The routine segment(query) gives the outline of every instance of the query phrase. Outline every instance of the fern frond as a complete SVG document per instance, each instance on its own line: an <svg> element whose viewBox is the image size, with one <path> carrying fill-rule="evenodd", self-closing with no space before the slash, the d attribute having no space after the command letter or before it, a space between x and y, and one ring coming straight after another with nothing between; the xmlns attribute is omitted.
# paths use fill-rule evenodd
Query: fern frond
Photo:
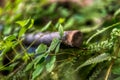
<svg viewBox="0 0 120 80"><path fill-rule="evenodd" d="M95 80L95 78L97 78L99 74L100 74L102 70L105 66L103 66L104 63L100 64L98 64L95 69L91 76L90 75L89 80Z"/></svg>
<svg viewBox="0 0 120 80"><path fill-rule="evenodd" d="M88 50L90 50L92 52L99 52L109 50L113 47L114 43L112 40L106 40L98 43L94 43L88 46Z"/></svg>
<svg viewBox="0 0 120 80"><path fill-rule="evenodd" d="M81 68L88 65L93 64L99 63L105 61L106 60L110 60L111 58L112 57L108 54L106 53L102 53L104 54L101 54L94 58L91 58L86 61L75 70L75 72L79 70Z"/></svg>
<svg viewBox="0 0 120 80"><path fill-rule="evenodd" d="M120 25L120 22L119 22L117 23L116 23L112 25L102 29L103 30L100 30L96 33L91 36L86 42L87 45L93 38L101 33L102 33L107 30L118 25Z"/></svg>

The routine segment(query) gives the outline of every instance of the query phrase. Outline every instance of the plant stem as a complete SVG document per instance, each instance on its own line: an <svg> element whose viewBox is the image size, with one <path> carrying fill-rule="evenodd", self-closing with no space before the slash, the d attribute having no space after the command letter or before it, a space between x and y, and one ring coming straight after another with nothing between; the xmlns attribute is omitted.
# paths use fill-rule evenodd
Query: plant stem
<svg viewBox="0 0 120 80"><path fill-rule="evenodd" d="M119 36L116 42L114 52L114 56L118 58L118 54L120 50L119 48L120 46L120 38ZM108 80L109 75L110 73L115 60L112 60L112 61L108 69L104 80Z"/></svg>
<svg viewBox="0 0 120 80"><path fill-rule="evenodd" d="M108 80L109 75L111 71L111 69L114 63L114 61L112 61L108 69L104 80Z"/></svg>
<svg viewBox="0 0 120 80"><path fill-rule="evenodd" d="M109 26L106 28L104 28L91 36L86 42L87 45L94 37L107 30L118 25L120 25L120 22L119 22L114 24L110 26Z"/></svg>

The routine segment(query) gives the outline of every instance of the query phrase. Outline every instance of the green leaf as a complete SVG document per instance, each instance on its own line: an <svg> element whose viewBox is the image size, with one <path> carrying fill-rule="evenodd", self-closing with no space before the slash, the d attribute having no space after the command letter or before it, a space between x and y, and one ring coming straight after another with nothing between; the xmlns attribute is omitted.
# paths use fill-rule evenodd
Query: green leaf
<svg viewBox="0 0 120 80"><path fill-rule="evenodd" d="M17 53L13 59L12 58L13 63L15 60L21 59L21 57L22 57L20 53Z"/></svg>
<svg viewBox="0 0 120 80"><path fill-rule="evenodd" d="M102 62L106 60L110 60L111 58L112 57L108 54L106 53L102 53L104 54L101 54L94 58L91 58L86 61L75 70L76 71L77 71L81 68L88 65Z"/></svg>
<svg viewBox="0 0 120 80"><path fill-rule="evenodd" d="M34 22L34 20L29 18L30 19L19 21L15 22L18 24L22 27L31 28L33 26Z"/></svg>
<svg viewBox="0 0 120 80"><path fill-rule="evenodd" d="M16 23L20 25L22 27L23 27L31 20L29 19L27 20L17 21Z"/></svg>
<svg viewBox="0 0 120 80"><path fill-rule="evenodd" d="M7 70L12 71L17 64L18 66L18 62L15 62L11 64L10 65L0 69L1 70Z"/></svg>
<svg viewBox="0 0 120 80"><path fill-rule="evenodd" d="M46 69L49 73L50 72L53 70L55 61L56 61L56 56L52 56L49 62L48 61L46 65Z"/></svg>
<svg viewBox="0 0 120 80"><path fill-rule="evenodd" d="M46 24L48 25L46 25L41 29L41 33L42 32L48 29L50 26L52 22L53 21L50 21Z"/></svg>
<svg viewBox="0 0 120 80"><path fill-rule="evenodd" d="M32 28L34 24L34 20L32 19L30 19L29 23L25 26L29 29Z"/></svg>
<svg viewBox="0 0 120 80"><path fill-rule="evenodd" d="M32 80L35 80L33 79L37 78L37 75L38 77L44 68L43 64L38 64L35 69L33 73L32 74Z"/></svg>
<svg viewBox="0 0 120 80"><path fill-rule="evenodd" d="M3 50L0 54L0 58L1 57L8 52L11 48L12 47L8 47L4 49Z"/></svg>
<svg viewBox="0 0 120 80"><path fill-rule="evenodd" d="M112 71L113 75L114 74L120 75L120 65L115 65L117 66L113 66Z"/></svg>
<svg viewBox="0 0 120 80"><path fill-rule="evenodd" d="M65 22L65 18L59 18L58 22L61 24Z"/></svg>
<svg viewBox="0 0 120 80"><path fill-rule="evenodd" d="M45 54L41 54L43 55L39 55L39 56L35 58L34 65L35 68L37 64L40 64L45 61Z"/></svg>
<svg viewBox="0 0 120 80"><path fill-rule="evenodd" d="M45 52L47 50L47 46L43 44L40 44L35 51L37 52L35 53L40 53L40 54Z"/></svg>
<svg viewBox="0 0 120 80"><path fill-rule="evenodd" d="M60 43L59 43L56 48L55 51L55 53L58 53L60 48Z"/></svg>
<svg viewBox="0 0 120 80"><path fill-rule="evenodd" d="M31 70L30 69L34 66L35 69L36 67L36 65L41 64L45 59L44 55L45 56L44 54L41 55L37 56L35 59L26 66L25 71Z"/></svg>
<svg viewBox="0 0 120 80"><path fill-rule="evenodd" d="M116 78L112 80L120 80L120 77L116 77L118 78Z"/></svg>
<svg viewBox="0 0 120 80"><path fill-rule="evenodd" d="M75 20L73 18L69 18L71 19L68 19L64 26L65 31L66 29L70 29L74 24Z"/></svg>
<svg viewBox="0 0 120 80"><path fill-rule="evenodd" d="M58 23L56 23L55 26L56 29L58 29L60 24Z"/></svg>
<svg viewBox="0 0 120 80"><path fill-rule="evenodd" d="M62 25L60 24L59 28L58 32L59 30L60 37L62 37L64 33Z"/></svg>
<svg viewBox="0 0 120 80"><path fill-rule="evenodd" d="M16 39L16 36L12 35L8 36L3 39L6 41L11 41Z"/></svg>
<svg viewBox="0 0 120 80"><path fill-rule="evenodd" d="M34 61L33 59L33 61L29 63L26 67L24 71L25 71L25 72L29 70L33 67Z"/></svg>
<svg viewBox="0 0 120 80"><path fill-rule="evenodd" d="M54 38L50 46L48 51L51 51L55 50L56 47L60 41L58 40L60 39Z"/></svg>
<svg viewBox="0 0 120 80"><path fill-rule="evenodd" d="M4 36L5 35L9 35L11 33L12 29L11 25L6 25L2 28L4 28L3 31Z"/></svg>
<svg viewBox="0 0 120 80"><path fill-rule="evenodd" d="M8 70L12 70L16 67L15 66L19 64L19 62L15 62L11 64L7 67L6 68L10 69Z"/></svg>
<svg viewBox="0 0 120 80"><path fill-rule="evenodd" d="M19 32L19 36L17 37L20 37L29 29L33 26L34 22L34 20L33 19L29 19L27 20L19 21L15 22L20 25L22 27Z"/></svg>
<svg viewBox="0 0 120 80"><path fill-rule="evenodd" d="M115 13L114 14L115 19L120 13L120 7L118 10L117 9Z"/></svg>
<svg viewBox="0 0 120 80"><path fill-rule="evenodd" d="M22 58L26 63L30 58L28 54L28 53L25 52L25 54Z"/></svg>
<svg viewBox="0 0 120 80"><path fill-rule="evenodd" d="M19 33L19 37L20 37L25 33L27 29L23 27L23 28L20 29Z"/></svg>

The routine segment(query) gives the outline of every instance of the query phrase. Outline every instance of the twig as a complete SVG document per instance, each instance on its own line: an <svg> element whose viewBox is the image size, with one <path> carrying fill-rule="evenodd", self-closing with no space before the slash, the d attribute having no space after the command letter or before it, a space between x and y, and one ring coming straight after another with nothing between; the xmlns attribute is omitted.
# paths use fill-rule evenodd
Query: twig
<svg viewBox="0 0 120 80"><path fill-rule="evenodd" d="M114 63L114 61L112 61L106 73L105 79L103 80L108 80L109 75L111 71L111 69Z"/></svg>

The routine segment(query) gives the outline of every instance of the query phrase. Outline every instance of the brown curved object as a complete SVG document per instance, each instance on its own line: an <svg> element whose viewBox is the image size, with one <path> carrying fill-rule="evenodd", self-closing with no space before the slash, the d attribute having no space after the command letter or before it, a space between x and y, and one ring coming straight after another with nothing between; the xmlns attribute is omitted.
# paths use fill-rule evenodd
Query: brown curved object
<svg viewBox="0 0 120 80"><path fill-rule="evenodd" d="M78 5L82 7L84 7L92 5L94 2L94 0L49 0L50 3L56 3L54 2L63 3L73 3Z"/></svg>
<svg viewBox="0 0 120 80"><path fill-rule="evenodd" d="M49 46L51 43L54 37L55 38L59 38L60 40L60 37L59 32L45 33L38 32L40 33L32 34L26 34L24 38L23 43L26 45L30 45L34 40L34 42L33 46L37 46L42 43L43 43ZM72 30L74 31L66 31L64 32L64 36L62 38L62 44L60 45L63 45L73 47L80 47L80 46L82 42L82 38L83 36L81 32L77 30Z"/></svg>

